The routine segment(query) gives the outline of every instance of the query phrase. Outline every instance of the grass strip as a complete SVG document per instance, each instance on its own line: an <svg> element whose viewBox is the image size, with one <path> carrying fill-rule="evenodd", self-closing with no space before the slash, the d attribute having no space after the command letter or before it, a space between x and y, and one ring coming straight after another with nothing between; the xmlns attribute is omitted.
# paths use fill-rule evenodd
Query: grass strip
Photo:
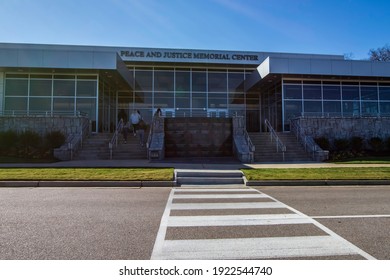
<svg viewBox="0 0 390 280"><path fill-rule="evenodd" d="M285 168L243 169L242 170L248 180L256 181L259 180L390 180L390 167L340 167L338 168Z"/></svg>
<svg viewBox="0 0 390 280"><path fill-rule="evenodd" d="M31 181L35 180L52 181L65 181L78 180L82 181L86 180L107 181L165 181L169 181L173 180L174 172L174 168L2 168L0 171L0 180L20 180Z"/></svg>

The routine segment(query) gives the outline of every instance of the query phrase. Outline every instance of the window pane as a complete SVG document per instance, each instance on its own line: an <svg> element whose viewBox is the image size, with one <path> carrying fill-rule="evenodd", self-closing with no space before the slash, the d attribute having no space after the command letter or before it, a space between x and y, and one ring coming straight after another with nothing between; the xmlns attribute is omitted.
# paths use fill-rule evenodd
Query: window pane
<svg viewBox="0 0 390 280"><path fill-rule="evenodd" d="M339 101L324 101L323 105L324 107L324 115L327 116L339 116L341 113L341 102Z"/></svg>
<svg viewBox="0 0 390 280"><path fill-rule="evenodd" d="M209 92L227 92L227 74L225 73L219 73L209 72L208 75L208 88Z"/></svg>
<svg viewBox="0 0 390 280"><path fill-rule="evenodd" d="M31 97L29 100L29 110L32 111L46 111L50 112L51 110L51 98L41 98Z"/></svg>
<svg viewBox="0 0 390 280"><path fill-rule="evenodd" d="M177 71L176 74L176 81L175 79L176 85L176 91L190 91L190 72L183 72Z"/></svg>
<svg viewBox="0 0 390 280"><path fill-rule="evenodd" d="M302 86L298 85L284 85L284 98L287 99L302 99Z"/></svg>
<svg viewBox="0 0 390 280"><path fill-rule="evenodd" d="M28 94L28 80L26 79L8 79L6 80L5 89L5 95L8 96L27 96Z"/></svg>
<svg viewBox="0 0 390 280"><path fill-rule="evenodd" d="M173 91L174 89L174 72L172 71L155 71L154 80L154 89L157 91Z"/></svg>
<svg viewBox="0 0 390 280"><path fill-rule="evenodd" d="M380 102L380 111L382 116L390 116L390 102Z"/></svg>
<svg viewBox="0 0 390 280"><path fill-rule="evenodd" d="M179 108L190 108L190 92L176 92L176 107Z"/></svg>
<svg viewBox="0 0 390 280"><path fill-rule="evenodd" d="M198 92L194 92L192 95L192 107L195 108L206 108L207 106L207 102L206 93L202 92L203 93Z"/></svg>
<svg viewBox="0 0 390 280"><path fill-rule="evenodd" d="M314 115L319 115L316 113L322 113L322 102L320 101L304 101L304 109L305 115L315 113Z"/></svg>
<svg viewBox="0 0 390 280"><path fill-rule="evenodd" d="M355 86L342 86L342 96L343 100L359 100L360 98L359 91L359 87Z"/></svg>
<svg viewBox="0 0 390 280"><path fill-rule="evenodd" d="M24 112L24 114L27 110L27 98L19 97L6 97L5 100L5 109L6 111L11 110L19 110Z"/></svg>
<svg viewBox="0 0 390 280"><path fill-rule="evenodd" d="M376 116L378 113L378 103L376 102L362 102L362 115L371 116Z"/></svg>
<svg viewBox="0 0 390 280"><path fill-rule="evenodd" d="M153 72L151 71L136 71L135 74L135 84L136 90L150 91L153 90L153 80L152 82Z"/></svg>
<svg viewBox="0 0 390 280"><path fill-rule="evenodd" d="M323 86L323 99L326 100L340 100L341 98L341 93L340 86Z"/></svg>
<svg viewBox="0 0 390 280"><path fill-rule="evenodd" d="M95 97L97 93L97 85L96 81L78 81L77 84L77 96L91 97Z"/></svg>
<svg viewBox="0 0 390 280"><path fill-rule="evenodd" d="M302 115L302 102L298 101L285 101L285 121L287 121L293 118L298 117Z"/></svg>
<svg viewBox="0 0 390 280"><path fill-rule="evenodd" d="M73 80L54 80L53 91L53 95L56 96L74 96L75 94L75 81Z"/></svg>
<svg viewBox="0 0 390 280"><path fill-rule="evenodd" d="M227 95L225 94L213 93L209 93L208 98L209 98L208 103L208 107L211 108L227 108Z"/></svg>
<svg viewBox="0 0 390 280"><path fill-rule="evenodd" d="M52 81L50 80L36 80L32 79L30 82L30 96L51 96L52 88Z"/></svg>
<svg viewBox="0 0 390 280"><path fill-rule="evenodd" d="M311 85L304 85L303 88L303 93L304 99L321 99L322 95L321 94L321 86Z"/></svg>
<svg viewBox="0 0 390 280"><path fill-rule="evenodd" d="M360 102L358 101L344 101L343 104L343 115L346 116L359 116L360 114Z"/></svg>
<svg viewBox="0 0 390 280"><path fill-rule="evenodd" d="M152 92L135 92L135 100L134 100L136 109L137 108L152 108Z"/></svg>
<svg viewBox="0 0 390 280"><path fill-rule="evenodd" d="M53 111L54 113L69 112L74 112L74 98L54 98L53 103Z"/></svg>
<svg viewBox="0 0 390 280"><path fill-rule="evenodd" d="M204 72L193 72L192 75L192 91L196 91L205 92L206 90L206 73Z"/></svg>
<svg viewBox="0 0 390 280"><path fill-rule="evenodd" d="M96 120L96 98L77 98L77 101L76 110L82 113L84 113L88 114L89 118L92 120Z"/></svg>
<svg viewBox="0 0 390 280"><path fill-rule="evenodd" d="M377 87L370 87L362 86L361 89L361 96L362 100L378 100L378 98Z"/></svg>
<svg viewBox="0 0 390 280"><path fill-rule="evenodd" d="M380 100L390 100L390 87L379 87L379 92Z"/></svg>
<svg viewBox="0 0 390 280"><path fill-rule="evenodd" d="M244 77L243 73L229 73L228 76L228 91L231 92L243 92L244 90Z"/></svg>
<svg viewBox="0 0 390 280"><path fill-rule="evenodd" d="M154 107L167 108L174 108L174 93L172 92L169 93L165 92L155 92L154 97Z"/></svg>

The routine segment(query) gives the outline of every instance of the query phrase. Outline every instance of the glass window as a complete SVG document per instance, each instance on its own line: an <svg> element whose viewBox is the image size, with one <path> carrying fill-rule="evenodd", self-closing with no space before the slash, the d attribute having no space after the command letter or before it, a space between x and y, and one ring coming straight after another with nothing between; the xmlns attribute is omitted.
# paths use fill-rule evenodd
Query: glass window
<svg viewBox="0 0 390 280"><path fill-rule="evenodd" d="M225 73L221 73L209 72L208 75L208 91L211 92L227 92L227 74Z"/></svg>
<svg viewBox="0 0 390 280"><path fill-rule="evenodd" d="M96 98L77 98L76 112L77 111L78 111L85 114L85 113L88 114L88 115L91 120L95 120L96 118Z"/></svg>
<svg viewBox="0 0 390 280"><path fill-rule="evenodd" d="M154 87L155 91L173 91L174 89L174 72L172 71L155 71L154 76Z"/></svg>
<svg viewBox="0 0 390 280"><path fill-rule="evenodd" d="M190 91L190 72L186 72L176 71L176 75L175 79L176 85L176 91Z"/></svg>
<svg viewBox="0 0 390 280"><path fill-rule="evenodd" d="M6 79L5 88L5 95L8 96L27 96L28 94L28 80L26 79Z"/></svg>
<svg viewBox="0 0 390 280"><path fill-rule="evenodd" d="M54 80L53 89L53 95L56 96L75 96L75 80Z"/></svg>
<svg viewBox="0 0 390 280"><path fill-rule="evenodd" d="M134 100L136 108L152 108L152 92L135 92Z"/></svg>
<svg viewBox="0 0 390 280"><path fill-rule="evenodd" d="M192 72L192 91L206 92L206 72L194 72L196 71Z"/></svg>
<svg viewBox="0 0 390 280"><path fill-rule="evenodd" d="M303 88L303 93L304 99L321 99L322 97L321 90L321 86L319 85L304 85Z"/></svg>
<svg viewBox="0 0 390 280"><path fill-rule="evenodd" d="M202 92L194 92L192 95L192 107L195 108L206 108L207 106L207 97L206 93Z"/></svg>
<svg viewBox="0 0 390 280"><path fill-rule="evenodd" d="M155 92L154 95L154 107L167 108L174 108L174 93L172 92Z"/></svg>
<svg viewBox="0 0 390 280"><path fill-rule="evenodd" d="M13 110L26 112L27 110L27 98L21 97L6 97L5 100L5 110L8 111L13 111Z"/></svg>
<svg viewBox="0 0 390 280"><path fill-rule="evenodd" d="M153 72L151 71L136 71L135 74L135 86L136 90L147 91L152 91L153 89Z"/></svg>
<svg viewBox="0 0 390 280"><path fill-rule="evenodd" d="M390 102L380 102L380 111L382 116L390 116Z"/></svg>
<svg viewBox="0 0 390 280"><path fill-rule="evenodd" d="M44 98L34 97L30 97L29 102L29 110L32 111L41 111L50 112L51 110L51 98Z"/></svg>
<svg viewBox="0 0 390 280"><path fill-rule="evenodd" d="M80 97L95 97L96 95L97 89L97 85L96 81L77 81L77 96Z"/></svg>
<svg viewBox="0 0 390 280"><path fill-rule="evenodd" d="M67 112L65 113L74 112L74 98L54 98L53 101L53 112L56 113L62 113Z"/></svg>
<svg viewBox="0 0 390 280"><path fill-rule="evenodd" d="M380 100L389 100L390 102L390 87L379 87L379 92Z"/></svg>
<svg viewBox="0 0 390 280"><path fill-rule="evenodd" d="M52 88L52 80L40 80L32 79L30 82L30 96L51 96Z"/></svg>
<svg viewBox="0 0 390 280"><path fill-rule="evenodd" d="M343 115L346 116L359 116L360 114L360 102L358 101L343 101Z"/></svg>
<svg viewBox="0 0 390 280"><path fill-rule="evenodd" d="M339 101L324 101L323 103L324 111L324 115L327 116L339 116L341 113L341 102Z"/></svg>
<svg viewBox="0 0 390 280"><path fill-rule="evenodd" d="M362 102L362 115L370 116L374 116L378 115L378 103L376 102Z"/></svg>
<svg viewBox="0 0 390 280"><path fill-rule="evenodd" d="M208 98L209 98L208 103L208 107L211 108L226 108L227 106L227 96L226 94L214 93L209 93Z"/></svg>
<svg viewBox="0 0 390 280"><path fill-rule="evenodd" d="M228 91L231 92L243 92L244 90L244 74L242 73L228 73Z"/></svg>
<svg viewBox="0 0 390 280"><path fill-rule="evenodd" d="M323 99L326 100L340 100L341 98L341 91L340 86L334 86L324 85L323 88Z"/></svg>
<svg viewBox="0 0 390 280"><path fill-rule="evenodd" d="M343 100L358 100L360 99L359 88L358 86L342 86L342 96Z"/></svg>
<svg viewBox="0 0 390 280"><path fill-rule="evenodd" d="M293 118L298 117L302 115L302 102L300 101L285 101L285 120L287 121Z"/></svg>
<svg viewBox="0 0 390 280"><path fill-rule="evenodd" d="M284 98L287 99L302 99L302 86L300 85L284 85Z"/></svg>
<svg viewBox="0 0 390 280"><path fill-rule="evenodd" d="M362 100L378 100L378 96L377 87L362 86L361 89L361 96Z"/></svg>
<svg viewBox="0 0 390 280"><path fill-rule="evenodd" d="M177 92L176 95L176 107L179 108L190 108L190 102L191 98L190 97L189 92Z"/></svg>
<svg viewBox="0 0 390 280"><path fill-rule="evenodd" d="M318 115L318 113L322 114L322 102L320 101L304 101L304 109L305 115L310 114L314 115ZM314 113L316 114L313 114Z"/></svg>

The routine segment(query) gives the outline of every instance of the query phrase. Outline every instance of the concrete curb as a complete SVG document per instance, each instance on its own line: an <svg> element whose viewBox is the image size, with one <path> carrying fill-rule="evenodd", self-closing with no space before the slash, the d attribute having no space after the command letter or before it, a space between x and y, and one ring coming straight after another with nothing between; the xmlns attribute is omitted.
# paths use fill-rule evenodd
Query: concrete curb
<svg viewBox="0 0 390 280"><path fill-rule="evenodd" d="M175 182L173 181L0 181L0 187L8 188L19 187L33 188L44 187L98 187L131 187L135 188L150 187L173 187Z"/></svg>
<svg viewBox="0 0 390 280"><path fill-rule="evenodd" d="M247 181L245 186L341 186L346 185L344 186L359 185L390 185L390 180L264 180L262 181Z"/></svg>

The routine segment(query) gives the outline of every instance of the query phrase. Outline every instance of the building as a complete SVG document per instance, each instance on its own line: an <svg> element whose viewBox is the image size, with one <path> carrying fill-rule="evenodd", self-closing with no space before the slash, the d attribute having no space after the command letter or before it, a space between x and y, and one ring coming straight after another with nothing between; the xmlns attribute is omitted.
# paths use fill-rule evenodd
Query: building
<svg viewBox="0 0 390 280"><path fill-rule="evenodd" d="M227 118L242 115L247 132L266 132L265 119L277 132L291 131L291 120L299 119L306 133L313 137L322 134L350 133L345 127L365 133L368 121L377 128L370 129L370 135L390 136L389 118L390 114L390 63L382 62L345 60L342 55L328 55L229 51L139 48L24 44L0 43L0 116L6 117L17 116L31 117L87 116L93 133L112 132L118 121L118 113L122 108L129 116L134 109L139 110L145 119L150 123L157 108L161 108L164 117L172 118L185 117L206 117ZM359 126L350 124L359 120ZM339 125L334 128L335 120ZM3 130L10 125L3 125Z"/></svg>

